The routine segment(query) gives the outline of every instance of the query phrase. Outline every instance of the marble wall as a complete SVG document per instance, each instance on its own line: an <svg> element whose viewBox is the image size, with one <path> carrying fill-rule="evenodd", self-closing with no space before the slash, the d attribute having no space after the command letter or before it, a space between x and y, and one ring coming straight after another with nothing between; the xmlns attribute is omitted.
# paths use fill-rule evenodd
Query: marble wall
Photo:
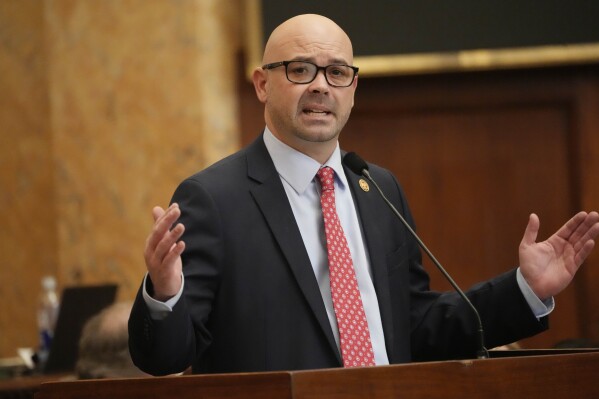
<svg viewBox="0 0 599 399"><path fill-rule="evenodd" d="M34 0L20 2L6 1L0 2L0 303L4 304L0 317L0 356L15 356L15 346L30 346L36 342L35 302L42 274L57 272L58 247L55 187L52 146L53 141L49 115L47 69L48 62L45 49L43 8Z"/></svg>
<svg viewBox="0 0 599 399"><path fill-rule="evenodd" d="M239 145L236 87L237 57L240 45L242 9L240 0L103 0L27 0L0 2L0 214L3 223L0 238L0 303L9 303L9 312L0 312L0 356L12 356L16 347L36 345L35 310L40 278L47 273L57 274L59 286L113 282L120 284L120 299L131 299L139 286L145 269L142 255L145 238L152 224L151 209L153 205L167 205L173 190L180 180L237 149Z"/></svg>

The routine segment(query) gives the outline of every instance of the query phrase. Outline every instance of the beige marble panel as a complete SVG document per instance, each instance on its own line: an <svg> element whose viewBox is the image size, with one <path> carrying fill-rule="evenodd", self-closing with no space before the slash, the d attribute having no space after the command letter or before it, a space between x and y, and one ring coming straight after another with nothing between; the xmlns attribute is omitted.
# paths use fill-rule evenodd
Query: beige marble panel
<svg viewBox="0 0 599 399"><path fill-rule="evenodd" d="M182 179L237 149L239 140L236 101L236 68L241 20L239 0L218 1L214 0L29 0L0 2L0 141L0 211L4 226L0 231L0 276L3 281L15 281L14 286L0 285L0 302L15 304L7 313L0 313L0 355L11 355L14 346L35 344L35 303L41 276L48 272L57 273L60 287L80 283L117 282L122 300L133 298L145 271L142 254L145 238L151 227L151 208L156 204L167 205L176 186Z"/></svg>
<svg viewBox="0 0 599 399"><path fill-rule="evenodd" d="M64 283L114 281L120 285L124 297L133 297L145 269L142 256L143 245L151 224L150 210L154 204L166 205L177 183L183 178L235 149L237 145L237 118L235 106L234 63L235 42L230 39L228 24L237 24L237 19L226 18L235 2L201 1L55 1L49 2L47 17L49 42L51 113L56 162L60 277Z"/></svg>
<svg viewBox="0 0 599 399"><path fill-rule="evenodd" d="M56 219L53 178L51 133L49 123L46 71L47 61L44 50L43 19L43 9L36 0L0 1L0 301L3 305L0 314L0 357L15 356L17 347L37 345L36 308L41 275L56 272L57 264Z"/></svg>
<svg viewBox="0 0 599 399"><path fill-rule="evenodd" d="M196 23L198 43L202 58L200 66L197 71L199 75L198 84L199 94L202 100L201 112L202 112L203 151L207 164L211 164L238 148L240 135L238 123L238 113L237 82L235 78L238 74L237 56L241 43L241 31L242 19L240 15L241 6L235 1L204 0L199 2L200 6L196 15Z"/></svg>

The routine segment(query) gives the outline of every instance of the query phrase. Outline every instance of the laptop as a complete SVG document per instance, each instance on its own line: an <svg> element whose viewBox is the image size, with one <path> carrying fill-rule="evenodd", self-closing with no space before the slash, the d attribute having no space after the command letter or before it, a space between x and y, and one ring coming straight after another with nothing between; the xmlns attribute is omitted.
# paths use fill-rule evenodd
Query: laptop
<svg viewBox="0 0 599 399"><path fill-rule="evenodd" d="M46 363L43 368L43 374L65 373L74 371L78 355L78 344L84 324L91 317L114 302L117 290L117 284L107 284L103 285L66 287L63 291L60 303L60 309L56 323L54 335Z"/></svg>

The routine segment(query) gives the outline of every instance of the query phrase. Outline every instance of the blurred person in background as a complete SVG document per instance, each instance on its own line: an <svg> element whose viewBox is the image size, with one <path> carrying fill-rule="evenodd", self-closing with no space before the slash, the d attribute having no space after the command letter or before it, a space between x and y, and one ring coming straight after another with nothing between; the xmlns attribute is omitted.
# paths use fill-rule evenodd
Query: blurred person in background
<svg viewBox="0 0 599 399"><path fill-rule="evenodd" d="M79 343L79 349L78 360L76 364L76 374L79 379L124 378L139 377L147 375L133 365L128 348L128 331L127 324L132 304L127 302L120 302L107 307L91 318L84 325Z"/></svg>

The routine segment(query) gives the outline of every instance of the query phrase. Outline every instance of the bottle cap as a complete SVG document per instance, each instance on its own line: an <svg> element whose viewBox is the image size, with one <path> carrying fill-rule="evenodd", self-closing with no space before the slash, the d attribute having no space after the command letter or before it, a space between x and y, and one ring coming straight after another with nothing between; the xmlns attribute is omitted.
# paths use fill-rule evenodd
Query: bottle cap
<svg viewBox="0 0 599 399"><path fill-rule="evenodd" d="M51 276L44 276L42 279L42 287L46 290L55 290L56 288L56 281L55 277Z"/></svg>

